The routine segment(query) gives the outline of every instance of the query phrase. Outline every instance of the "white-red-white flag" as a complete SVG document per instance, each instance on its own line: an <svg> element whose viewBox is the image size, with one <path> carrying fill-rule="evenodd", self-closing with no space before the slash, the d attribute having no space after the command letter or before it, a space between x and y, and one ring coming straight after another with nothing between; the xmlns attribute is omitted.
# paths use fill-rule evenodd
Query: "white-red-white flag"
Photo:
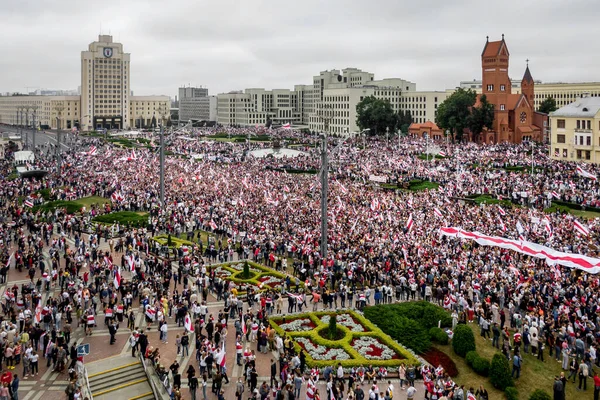
<svg viewBox="0 0 600 400"><path fill-rule="evenodd" d="M504 216L506 215L506 213L501 206L498 206L498 210L501 215Z"/></svg>
<svg viewBox="0 0 600 400"><path fill-rule="evenodd" d="M434 214L438 217L443 218L443 214L442 213L438 208L434 208Z"/></svg>
<svg viewBox="0 0 600 400"><path fill-rule="evenodd" d="M581 235L585 236L589 236L589 234L590 232L588 227L576 220L574 220L574 227Z"/></svg>
<svg viewBox="0 0 600 400"><path fill-rule="evenodd" d="M217 224L214 221L214 220L211 219L209 223L210 227L214 230L218 229L217 228Z"/></svg>
<svg viewBox="0 0 600 400"><path fill-rule="evenodd" d="M28 207L29 208L30 208L34 207L34 203L29 199L27 199L24 201L24 205Z"/></svg>
<svg viewBox="0 0 600 400"><path fill-rule="evenodd" d="M581 167L577 166L576 169L577 174L580 176L594 180L594 181L598 179L597 178L595 175L588 172L584 170Z"/></svg>
<svg viewBox="0 0 600 400"><path fill-rule="evenodd" d="M281 126L283 127L280 128L285 129L291 129L291 124L289 123L287 123Z"/></svg>
<svg viewBox="0 0 600 400"><path fill-rule="evenodd" d="M88 155L92 156L97 154L97 150L96 146L91 146L88 152L87 151L87 155Z"/></svg>
<svg viewBox="0 0 600 400"><path fill-rule="evenodd" d="M113 282L116 289L119 289L121 282L121 278L120 267L117 267L115 270L115 274Z"/></svg>
<svg viewBox="0 0 600 400"><path fill-rule="evenodd" d="M412 214L411 213L405 225L405 229L409 232L412 230L414 223Z"/></svg>

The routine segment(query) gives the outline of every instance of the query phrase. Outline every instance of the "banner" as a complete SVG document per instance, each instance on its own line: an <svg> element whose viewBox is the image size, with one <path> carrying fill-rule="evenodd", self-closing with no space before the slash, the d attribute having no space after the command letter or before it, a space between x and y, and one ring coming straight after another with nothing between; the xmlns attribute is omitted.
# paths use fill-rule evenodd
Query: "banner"
<svg viewBox="0 0 600 400"><path fill-rule="evenodd" d="M386 183L387 181L387 176L384 176L370 175L369 178L370 181L382 183Z"/></svg>
<svg viewBox="0 0 600 400"><path fill-rule="evenodd" d="M440 234L446 236L473 240L483 246L489 246L498 247L515 251L527 255L538 258L545 259L547 264L552 266L557 264L571 268L576 268L592 274L596 274L600 273L600 259L590 257L578 254L568 253L558 251L545 246L530 242L484 235L483 233L465 231L459 228L451 227L443 227L439 229Z"/></svg>

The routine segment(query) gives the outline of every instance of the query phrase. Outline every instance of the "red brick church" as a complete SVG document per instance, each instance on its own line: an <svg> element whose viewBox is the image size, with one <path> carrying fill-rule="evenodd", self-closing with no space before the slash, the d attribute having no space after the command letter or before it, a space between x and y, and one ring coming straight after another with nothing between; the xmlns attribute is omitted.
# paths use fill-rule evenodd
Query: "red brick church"
<svg viewBox="0 0 600 400"><path fill-rule="evenodd" d="M487 39L482 54L482 94L485 94L489 103L494 104L494 120L492 128L481 133L479 141L489 143L499 143L506 142L519 143L530 140L541 141L543 136L543 128L546 115L535 111L534 106L534 81L527 65L521 84L521 94L511 94L511 82L508 73L510 55L503 34L502 40L491 42ZM478 96L477 107L480 96Z"/></svg>

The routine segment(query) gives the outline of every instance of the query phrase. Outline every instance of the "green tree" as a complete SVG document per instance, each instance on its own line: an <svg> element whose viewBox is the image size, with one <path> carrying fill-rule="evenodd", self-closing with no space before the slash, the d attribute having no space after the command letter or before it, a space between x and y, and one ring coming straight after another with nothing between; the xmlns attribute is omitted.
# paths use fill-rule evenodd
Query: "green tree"
<svg viewBox="0 0 600 400"><path fill-rule="evenodd" d="M475 338L473 332L469 326L461 324L455 328L452 341L452 346L455 353L462 357L466 357L467 353L471 351L476 350Z"/></svg>
<svg viewBox="0 0 600 400"><path fill-rule="evenodd" d="M408 132L409 126L412 124L413 120L410 110L399 110L398 115L398 121L397 125L401 131L405 134L409 133Z"/></svg>
<svg viewBox="0 0 600 400"><path fill-rule="evenodd" d="M468 128L468 121L471 115L471 111L477 96L475 91L468 89L459 88L449 97L440 104L437 111L436 120L437 125L444 130L449 130L453 133L455 140L462 141L463 133L464 128Z"/></svg>
<svg viewBox="0 0 600 400"><path fill-rule="evenodd" d="M366 129L370 129L369 134L371 135L386 134L386 128L389 128L391 132L393 132L398 122L398 115L395 113L391 104L388 100L378 99L373 96L369 96L358 103L356 107L357 115L357 124L362 130Z"/></svg>
<svg viewBox="0 0 600 400"><path fill-rule="evenodd" d="M543 113L548 114L558 109L556 102L556 101L553 97L549 96L542 102L541 101L538 111Z"/></svg>
<svg viewBox="0 0 600 400"><path fill-rule="evenodd" d="M552 400L552 397L545 391L541 389L536 389L531 395L529 398L529 400Z"/></svg>
<svg viewBox="0 0 600 400"><path fill-rule="evenodd" d="M244 279L249 279L250 277L250 267L248 262L246 261L244 264L243 270L243 274L242 275Z"/></svg>
<svg viewBox="0 0 600 400"><path fill-rule="evenodd" d="M493 356L490 368L489 369L490 382L491 382L493 386L501 390L504 390L509 387L513 386L513 381L509 364L509 362L505 356L499 353L498 353Z"/></svg>
<svg viewBox="0 0 600 400"><path fill-rule="evenodd" d="M480 103L478 107L472 107L470 116L467 119L467 126L471 132L473 136L473 141L477 141L476 140L483 130L484 128L491 129L494 119L494 105L488 102L485 94L480 96Z"/></svg>

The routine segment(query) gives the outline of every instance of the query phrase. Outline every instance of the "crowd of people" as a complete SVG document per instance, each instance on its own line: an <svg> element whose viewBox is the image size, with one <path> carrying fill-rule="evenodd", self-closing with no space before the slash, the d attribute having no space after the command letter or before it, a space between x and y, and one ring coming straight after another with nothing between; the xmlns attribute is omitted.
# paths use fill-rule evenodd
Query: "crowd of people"
<svg viewBox="0 0 600 400"><path fill-rule="evenodd" d="M276 137L305 151L297 158L253 158L247 150L269 146L264 142L223 142L209 138L223 131L233 135L268 135L263 129L209 128L168 137L165 174L166 202L160 204L159 159L155 145L127 149L95 137L76 139L77 150L65 151L60 173L51 170L53 151L37 150L37 164L51 171L41 180L14 179L10 159L0 163L0 260L4 266L0 274L5 279L8 268L27 269L31 282L7 290L3 304L4 318L19 321L19 332L28 332L32 348L47 357L49 343L59 369L68 363L73 318L93 335L93 327L102 322L116 333L115 323L129 318L135 300L143 304L148 326L158 323L174 310L182 324L188 311L197 327L196 335L200 376L205 377L202 360L221 357L228 327L245 314L232 285L221 286L206 264L238 258L276 264L275 260L294 259L295 280L301 280L310 289L300 295L318 295L316 306L348 301L348 308L379 299L429 299L455 312L457 323L475 321L502 340L495 341L520 373L521 352L550 350L549 356L559 357L570 378L579 377L582 391L598 365L597 344L600 337L599 281L596 275L546 262L514 251L441 236L439 227L459 227L463 230L539 244L568 253L597 257L600 224L557 211L545 212L556 199L588 210L600 205L600 187L597 180L598 166L580 166L588 175L581 175L575 163L550 160L545 146L514 145L438 144L436 152L446 157L422 156L433 149L422 140L407 137L396 141L331 138L329 145L328 244L326 256L320 250L320 183L317 174L321 149L317 137L279 129ZM153 238L158 232L196 239L199 231L215 232L218 239L175 253L176 266L162 257ZM150 219L145 227L92 225L92 217L115 211L147 211ZM34 206L53 200L68 200L96 195L111 200L82 210L74 215L61 208L45 211L25 205L28 199ZM228 301L229 310L212 322L206 311L209 290ZM389 190L390 184L401 186L415 180L432 182L431 191ZM267 328L265 310L258 306L246 325ZM119 266L132 273L132 279L116 279ZM473 197L487 195L493 204L474 204ZM96 316L100 310L115 316L100 322ZM100 241L110 242L110 251L99 251ZM587 235L574 228L576 222L586 227ZM43 250L48 250L51 258L43 260ZM5 342L3 350L19 341ZM19 347L25 355L27 341ZM261 306L261 295L252 300ZM52 291L43 302L42 293ZM153 144L160 140L149 134Z"/></svg>

